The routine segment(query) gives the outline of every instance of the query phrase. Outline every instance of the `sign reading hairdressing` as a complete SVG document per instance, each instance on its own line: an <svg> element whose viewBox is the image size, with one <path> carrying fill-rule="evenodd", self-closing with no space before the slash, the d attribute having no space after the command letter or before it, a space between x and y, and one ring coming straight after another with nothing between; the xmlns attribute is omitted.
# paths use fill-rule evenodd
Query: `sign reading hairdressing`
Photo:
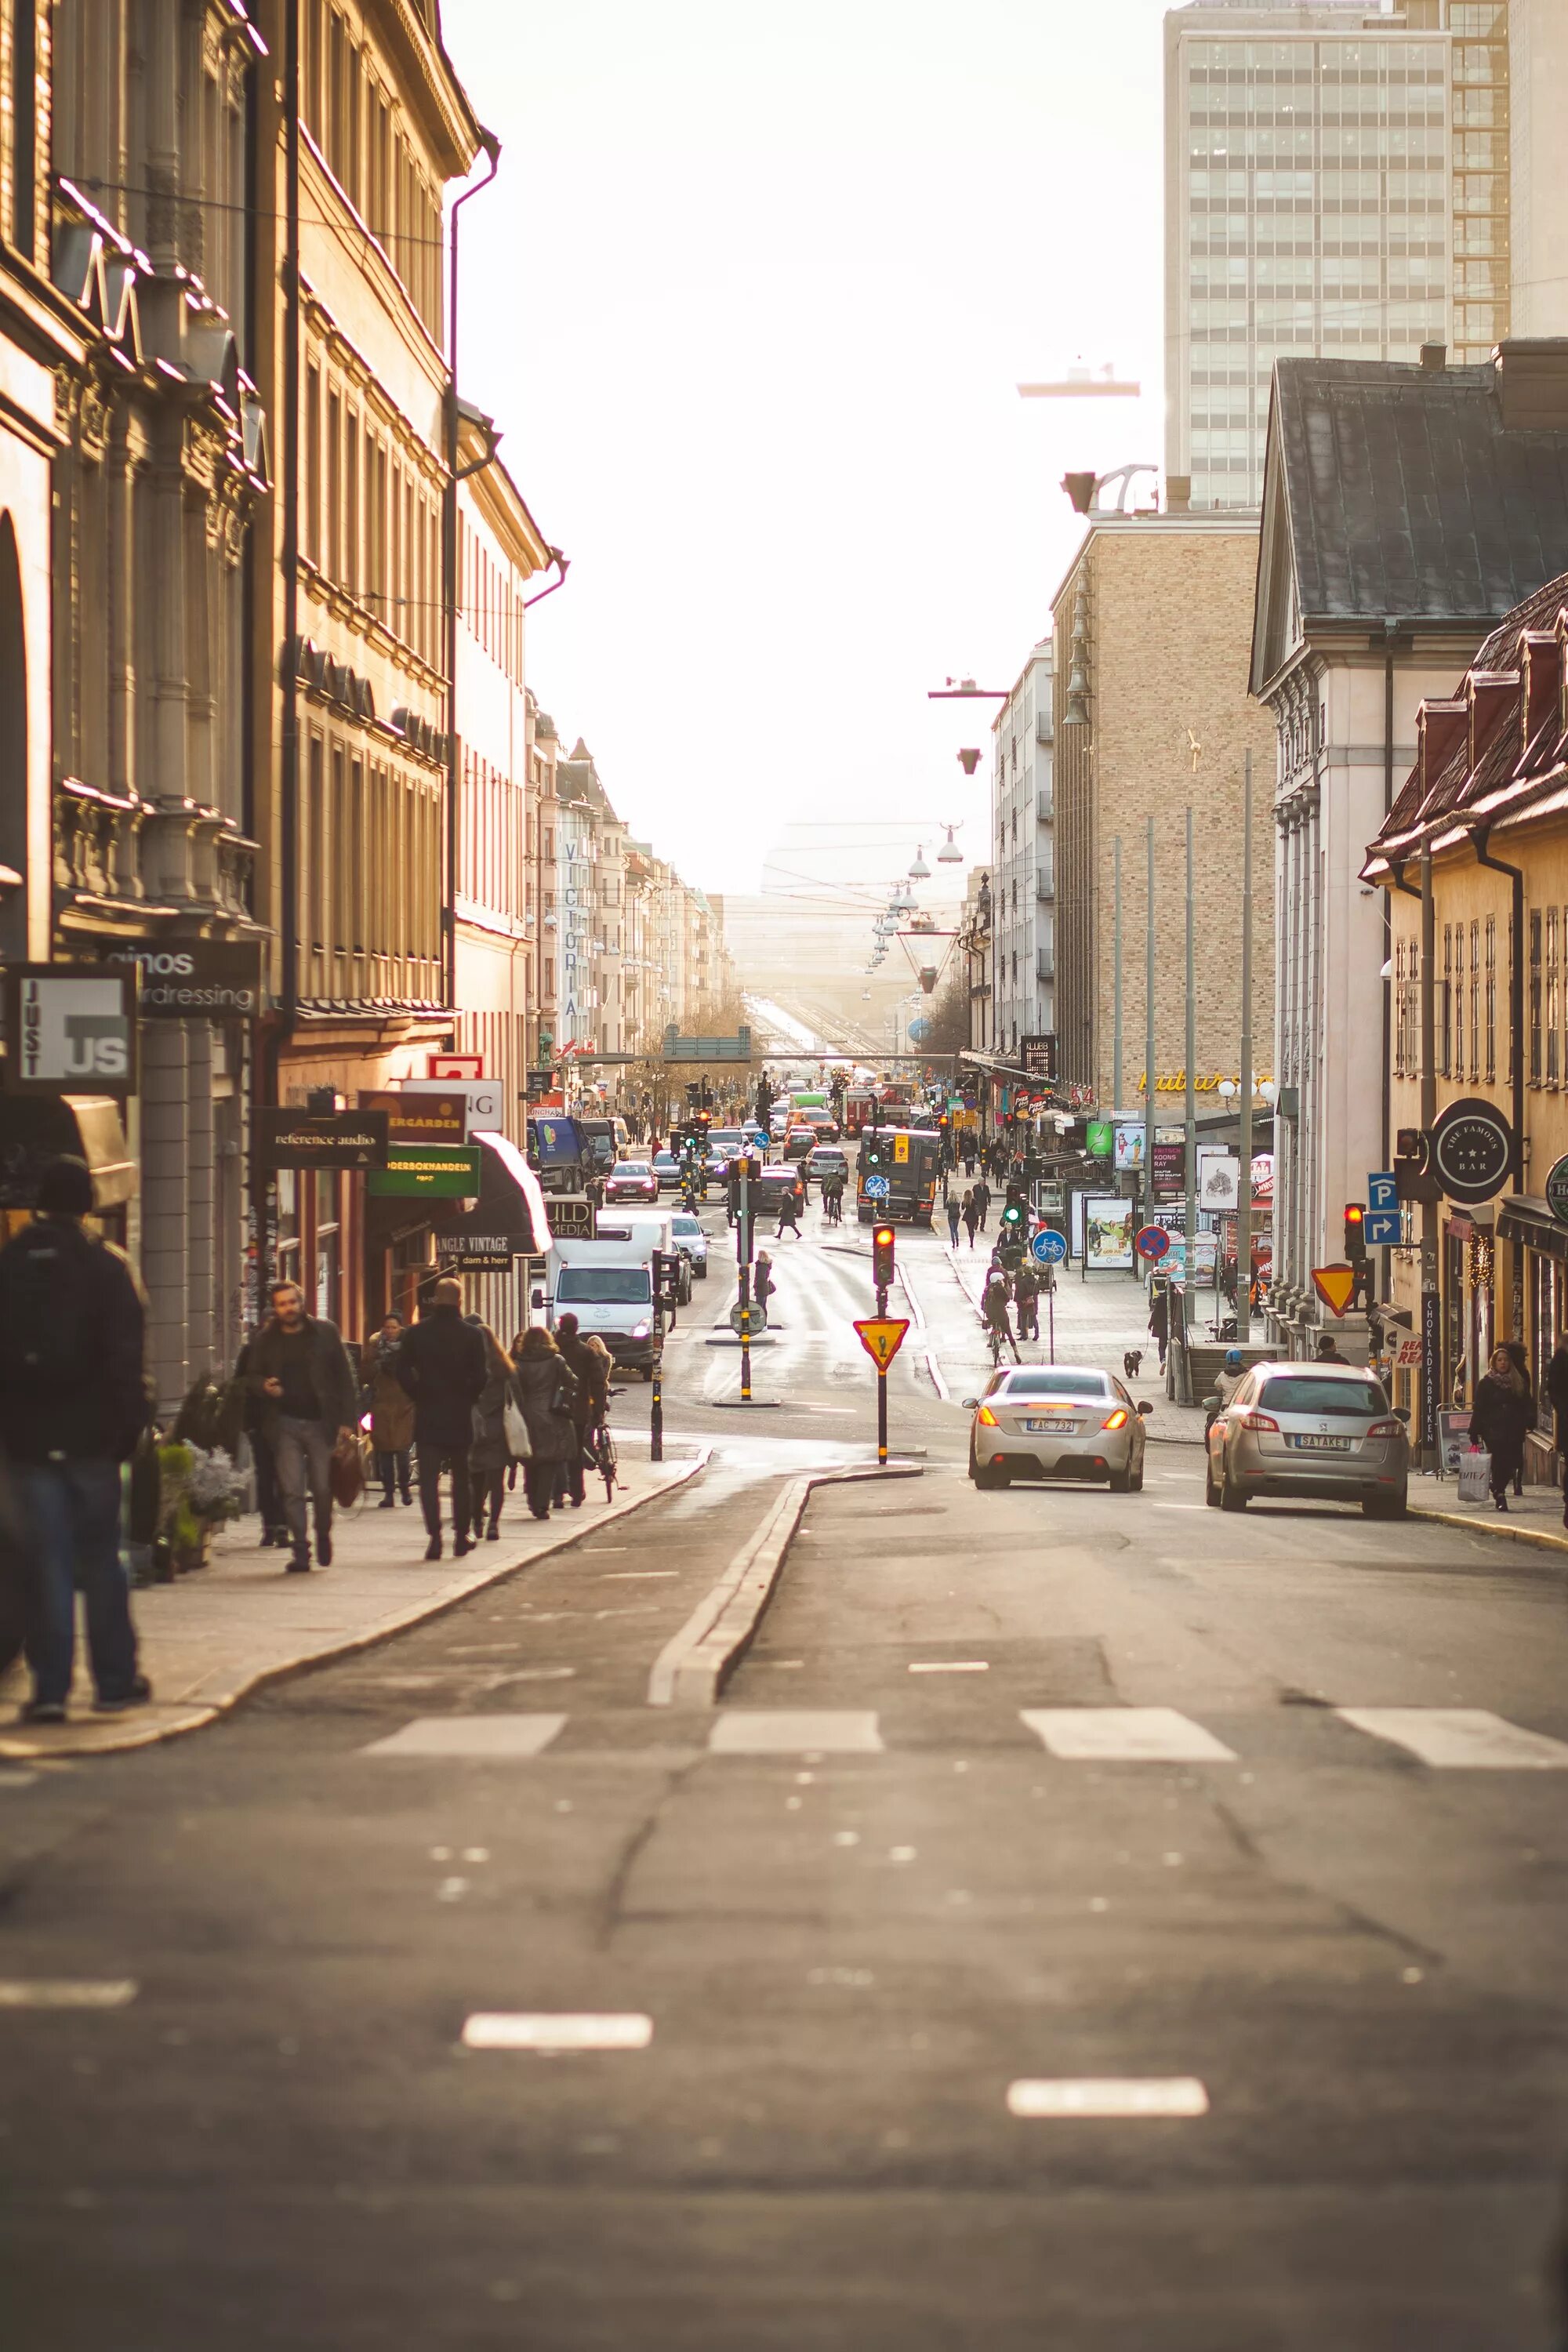
<svg viewBox="0 0 1568 2352"><path fill-rule="evenodd" d="M5 971L5 1089L15 1094L81 1094L110 1097L122 1102L136 1091L136 1026L138 979L134 967L109 964L74 966L24 963L8 966Z"/></svg>
<svg viewBox="0 0 1568 2352"><path fill-rule="evenodd" d="M141 978L139 1010L142 1018L217 1020L255 1017L261 1012L262 986L261 940L193 940L163 943L139 942L107 950L105 961L116 964L135 964Z"/></svg>

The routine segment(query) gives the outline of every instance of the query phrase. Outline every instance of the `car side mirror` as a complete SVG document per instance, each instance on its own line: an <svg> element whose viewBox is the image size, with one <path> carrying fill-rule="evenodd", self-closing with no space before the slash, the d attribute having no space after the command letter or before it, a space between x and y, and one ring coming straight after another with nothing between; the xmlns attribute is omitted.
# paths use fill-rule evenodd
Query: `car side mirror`
<svg viewBox="0 0 1568 2352"><path fill-rule="evenodd" d="M1410 1411L1408 1407L1397 1406L1394 1410L1394 1417L1408 1425L1410 1419Z"/></svg>
<svg viewBox="0 0 1568 2352"><path fill-rule="evenodd" d="M1147 1417L1152 1416L1153 1410L1152 1402L1147 1400L1140 1400L1137 1405L1137 1411L1140 1416Z"/></svg>
<svg viewBox="0 0 1568 2352"><path fill-rule="evenodd" d="M1217 1391L1205 1397L1203 1401L1204 1410L1217 1412L1220 1406L1220 1401Z"/></svg>
<svg viewBox="0 0 1568 2352"><path fill-rule="evenodd" d="M542 1308L545 1303L545 1297L543 1290L536 1287L531 1294L531 1304L534 1308Z"/></svg>
<svg viewBox="0 0 1568 2352"><path fill-rule="evenodd" d="M980 1400L974 1397L969 1397L962 1400L962 1409L968 1410L977 1410Z"/></svg>

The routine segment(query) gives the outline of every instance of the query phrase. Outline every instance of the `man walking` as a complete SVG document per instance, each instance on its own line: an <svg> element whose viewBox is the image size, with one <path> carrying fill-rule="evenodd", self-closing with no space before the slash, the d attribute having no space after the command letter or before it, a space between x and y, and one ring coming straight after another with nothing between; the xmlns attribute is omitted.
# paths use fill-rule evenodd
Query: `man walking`
<svg viewBox="0 0 1568 2352"><path fill-rule="evenodd" d="M953 1192L949 1192L945 1201L945 1208L950 1234L950 1246L956 1250L963 1212L959 1197Z"/></svg>
<svg viewBox="0 0 1568 2352"><path fill-rule="evenodd" d="M462 1318L460 1284L445 1276L434 1284L429 1305L403 1340L395 1360L395 1376L414 1402L420 1498L428 1538L426 1560L442 1558L440 1478L444 1469L450 1470L455 1557L464 1557L471 1547L472 1507L469 1469L473 1409L486 1385L489 1369L483 1335Z"/></svg>
<svg viewBox="0 0 1568 2352"><path fill-rule="evenodd" d="M264 1435L272 1450L290 1545L288 1573L309 1572L311 1561L307 1523L307 1494L313 1507L317 1565L330 1567L332 1559L331 1465L335 1447L354 1443L356 1393L352 1370L337 1328L329 1319L307 1315L300 1288L290 1281L280 1281L270 1291L272 1316L248 1349L247 1381L250 1392L264 1403Z"/></svg>
<svg viewBox="0 0 1568 2352"><path fill-rule="evenodd" d="M987 1230L988 1213L992 1196L990 1188L983 1173L977 1180L973 1187L973 1196L976 1207L979 1230L983 1233Z"/></svg>
<svg viewBox="0 0 1568 2352"><path fill-rule="evenodd" d="M754 1265L752 1289L752 1298L756 1306L766 1313L767 1302L775 1290L771 1257L766 1251L759 1251Z"/></svg>
<svg viewBox="0 0 1568 2352"><path fill-rule="evenodd" d="M585 1498L584 1449L589 1430L603 1418L607 1401L612 1362L602 1342L585 1340L581 1335L579 1318L570 1311L559 1315L556 1325L557 1346L577 1385L571 1411L576 1430L577 1444L574 1456L562 1465L565 1494L574 1507L581 1507Z"/></svg>

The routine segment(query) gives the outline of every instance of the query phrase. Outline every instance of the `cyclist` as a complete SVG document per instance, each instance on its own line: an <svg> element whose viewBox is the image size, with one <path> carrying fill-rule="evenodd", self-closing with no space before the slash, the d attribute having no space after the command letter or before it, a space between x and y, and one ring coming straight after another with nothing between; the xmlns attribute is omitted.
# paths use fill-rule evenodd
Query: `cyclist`
<svg viewBox="0 0 1568 2352"><path fill-rule="evenodd" d="M994 1265L988 1274L981 1303L981 1314L990 1339L994 1362L999 1360L1004 1339L1012 1351L1016 1364L1021 1359L1009 1318L1009 1286L1006 1275L1000 1266Z"/></svg>
<svg viewBox="0 0 1568 2352"><path fill-rule="evenodd" d="M826 1223L836 1226L841 1223L844 1179L837 1175L831 1175L824 1181L822 1191L823 1204Z"/></svg>

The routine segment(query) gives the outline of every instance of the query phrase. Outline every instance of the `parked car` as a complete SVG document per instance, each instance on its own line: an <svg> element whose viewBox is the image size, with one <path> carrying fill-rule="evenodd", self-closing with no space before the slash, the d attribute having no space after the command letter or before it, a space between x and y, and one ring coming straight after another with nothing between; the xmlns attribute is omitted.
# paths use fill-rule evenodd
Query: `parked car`
<svg viewBox="0 0 1568 2352"><path fill-rule="evenodd" d="M1146 1442L1142 1418L1153 1410L1148 1402L1136 1402L1121 1380L1098 1369L1058 1365L1016 1367L996 1370L981 1397L963 1401L973 1414L968 1473L978 1488L999 1488L1016 1478L1066 1478L1105 1481L1113 1493L1142 1490Z"/></svg>
<svg viewBox="0 0 1568 2352"><path fill-rule="evenodd" d="M675 1247L688 1261L692 1276L698 1279L705 1279L708 1273L708 1235L697 1217L689 1213L677 1213L673 1217L672 1227Z"/></svg>
<svg viewBox="0 0 1568 2352"><path fill-rule="evenodd" d="M651 1164L645 1160L623 1160L616 1163L605 1180L605 1202L637 1201L658 1202L661 1183Z"/></svg>
<svg viewBox="0 0 1568 2352"><path fill-rule="evenodd" d="M1216 1414L1208 1432L1205 1498L1210 1507L1237 1512L1257 1496L1358 1503L1368 1518L1402 1517L1406 1510L1410 1448L1405 1423L1390 1409L1382 1383L1363 1367L1269 1360L1252 1366L1229 1405Z"/></svg>
<svg viewBox="0 0 1568 2352"><path fill-rule="evenodd" d="M682 1174L681 1166L675 1155L667 1150L660 1150L653 1156L650 1165L657 1178L659 1192L679 1190Z"/></svg>

